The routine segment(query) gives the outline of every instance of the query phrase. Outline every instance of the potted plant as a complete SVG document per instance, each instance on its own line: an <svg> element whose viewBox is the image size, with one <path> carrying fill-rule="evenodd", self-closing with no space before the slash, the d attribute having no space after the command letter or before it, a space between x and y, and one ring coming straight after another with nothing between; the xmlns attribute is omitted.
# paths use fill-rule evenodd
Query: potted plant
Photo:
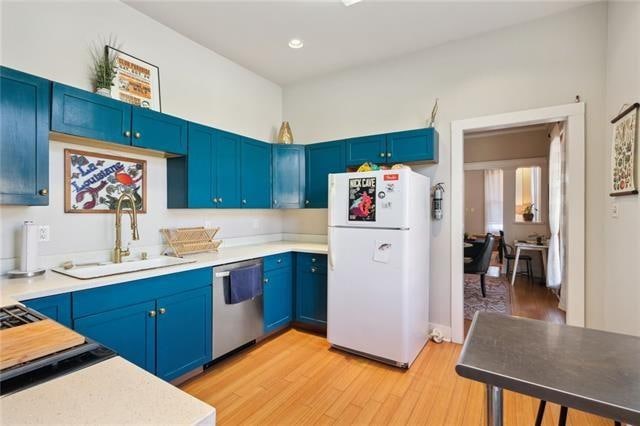
<svg viewBox="0 0 640 426"><path fill-rule="evenodd" d="M93 81L95 89L95 93L109 97L111 96L111 88L116 75L116 62L117 58L115 53L109 53L108 54L103 42L101 45L94 45L91 53L92 55L92 65ZM116 40L110 37L106 44L113 46Z"/></svg>
<svg viewBox="0 0 640 426"><path fill-rule="evenodd" d="M534 218L534 212L537 211L537 210L534 203L529 203L524 205L523 212L522 216L523 216L524 221L528 222L532 222Z"/></svg>

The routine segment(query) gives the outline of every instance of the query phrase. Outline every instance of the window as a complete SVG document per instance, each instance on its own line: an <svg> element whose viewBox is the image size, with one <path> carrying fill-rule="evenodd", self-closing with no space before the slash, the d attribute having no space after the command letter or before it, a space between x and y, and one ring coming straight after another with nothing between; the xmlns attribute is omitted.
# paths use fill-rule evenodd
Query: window
<svg viewBox="0 0 640 426"><path fill-rule="evenodd" d="M496 233L503 229L503 171L500 169L490 169L484 171L485 218L485 232L490 233Z"/></svg>
<svg viewBox="0 0 640 426"><path fill-rule="evenodd" d="M530 222L541 223L541 213L539 209L541 204L541 167L535 166L533 167L521 167L516 169L515 207L515 222Z"/></svg>

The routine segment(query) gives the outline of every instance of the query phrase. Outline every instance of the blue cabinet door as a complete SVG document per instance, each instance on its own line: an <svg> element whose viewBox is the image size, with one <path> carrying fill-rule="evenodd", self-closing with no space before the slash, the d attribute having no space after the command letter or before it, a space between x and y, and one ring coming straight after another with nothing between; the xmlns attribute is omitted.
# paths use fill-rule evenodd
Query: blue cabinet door
<svg viewBox="0 0 640 426"><path fill-rule="evenodd" d="M38 298L22 301L26 306L70 328L72 327L71 310L71 292L62 294Z"/></svg>
<svg viewBox="0 0 640 426"><path fill-rule="evenodd" d="M157 320L157 375L161 378L168 381L203 365L212 359L212 288L210 286L162 298L157 300L158 313Z"/></svg>
<svg viewBox="0 0 640 426"><path fill-rule="evenodd" d="M215 130L207 127L189 123L188 129L188 135L189 139L187 160L187 195L189 208L214 208L218 206L214 199L216 198L217 182L214 166L217 157L215 148L216 147L214 139Z"/></svg>
<svg viewBox="0 0 640 426"><path fill-rule="evenodd" d="M74 320L75 330L84 335L110 348L129 361L154 374L156 370L156 301L149 301L112 310L80 318Z"/></svg>
<svg viewBox="0 0 640 426"><path fill-rule="evenodd" d="M4 67L0 67L0 204L27 205L48 205L49 159L49 144L48 140L49 122L50 81Z"/></svg>
<svg viewBox="0 0 640 426"><path fill-rule="evenodd" d="M438 132L433 128L420 129L393 133L386 135L387 143L387 162L391 163L423 161L438 162Z"/></svg>
<svg viewBox="0 0 640 426"><path fill-rule="evenodd" d="M61 133L104 141L127 145L131 145L131 105L106 97L58 83L53 83L53 93L51 109L51 130Z"/></svg>
<svg viewBox="0 0 640 426"><path fill-rule="evenodd" d="M272 207L281 209L300 208L304 208L305 192L305 149L303 145L294 145L272 144Z"/></svg>
<svg viewBox="0 0 640 426"><path fill-rule="evenodd" d="M310 265L303 262L299 261L297 266L296 281L296 321L298 321L324 328L327 320L327 276L326 265Z"/></svg>
<svg viewBox="0 0 640 426"><path fill-rule="evenodd" d="M328 175L332 173L339 173L345 171L344 145L342 142L328 142L309 145L306 146L306 195L305 206L311 208L326 208L328 203Z"/></svg>
<svg viewBox="0 0 640 426"><path fill-rule="evenodd" d="M264 331L269 332L289 323L292 321L292 294L293 290L292 285L292 267L285 267L264 272L263 300L264 322Z"/></svg>
<svg viewBox="0 0 640 426"><path fill-rule="evenodd" d="M247 138L243 138L241 144L241 182L242 208L271 208L271 146L270 144Z"/></svg>
<svg viewBox="0 0 640 426"><path fill-rule="evenodd" d="M346 166L358 166L366 162L381 163L386 163L387 152L385 135L375 135L348 139L344 141L345 147Z"/></svg>
<svg viewBox="0 0 640 426"><path fill-rule="evenodd" d="M237 208L241 207L240 166L240 137L234 134L222 131L216 131L215 137L216 151L215 165L216 181L217 208Z"/></svg>
<svg viewBox="0 0 640 426"><path fill-rule="evenodd" d="M136 107L134 106L132 110L132 145L138 147L156 150L174 154L187 154L187 121L145 108Z"/></svg>

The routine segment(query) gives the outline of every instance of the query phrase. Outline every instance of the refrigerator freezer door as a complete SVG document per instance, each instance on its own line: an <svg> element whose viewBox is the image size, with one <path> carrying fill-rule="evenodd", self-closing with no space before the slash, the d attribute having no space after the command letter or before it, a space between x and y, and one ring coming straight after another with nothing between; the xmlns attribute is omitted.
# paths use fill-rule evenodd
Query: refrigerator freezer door
<svg viewBox="0 0 640 426"><path fill-rule="evenodd" d="M409 225L409 209L408 211L412 175L410 170L387 170L381 171L358 173L329 174L329 226L336 227L407 229Z"/></svg>
<svg viewBox="0 0 640 426"><path fill-rule="evenodd" d="M410 362L407 347L408 298L406 253L409 241L407 231L379 229L367 230L348 228L329 228L332 259L328 271L328 312L327 337L331 344L401 363Z"/></svg>

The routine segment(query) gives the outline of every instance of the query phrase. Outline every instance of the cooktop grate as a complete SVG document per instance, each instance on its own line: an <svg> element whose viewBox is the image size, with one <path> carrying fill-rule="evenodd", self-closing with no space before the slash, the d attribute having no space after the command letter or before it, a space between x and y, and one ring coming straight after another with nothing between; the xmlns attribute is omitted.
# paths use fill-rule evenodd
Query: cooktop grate
<svg viewBox="0 0 640 426"><path fill-rule="evenodd" d="M39 321L44 318L21 306L17 305L14 305L0 308L0 329L4 329L11 328Z"/></svg>

